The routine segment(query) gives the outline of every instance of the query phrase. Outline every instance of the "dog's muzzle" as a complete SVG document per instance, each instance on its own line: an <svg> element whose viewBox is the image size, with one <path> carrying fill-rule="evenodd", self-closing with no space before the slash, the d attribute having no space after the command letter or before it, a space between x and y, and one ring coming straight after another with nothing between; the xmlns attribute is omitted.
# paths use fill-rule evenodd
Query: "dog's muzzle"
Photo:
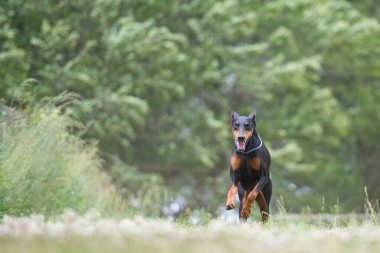
<svg viewBox="0 0 380 253"><path fill-rule="evenodd" d="M235 144L237 148L238 151L243 151L245 150L246 142L246 141L244 137L237 137L239 138L235 139Z"/></svg>

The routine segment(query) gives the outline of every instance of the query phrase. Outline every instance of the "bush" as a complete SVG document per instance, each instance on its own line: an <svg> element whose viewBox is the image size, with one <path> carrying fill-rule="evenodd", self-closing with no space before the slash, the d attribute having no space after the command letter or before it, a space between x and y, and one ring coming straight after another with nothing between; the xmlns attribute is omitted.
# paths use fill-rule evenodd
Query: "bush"
<svg viewBox="0 0 380 253"><path fill-rule="evenodd" d="M27 215L33 213L41 213L48 216L57 215L67 208L71 208L81 213L91 208L95 208L104 213L123 211L123 204L115 188L109 183L109 179L101 170L102 162L97 153L96 147L88 145L70 131L77 128L79 124L69 117L62 114L59 108L45 106L27 115L4 106L0 108L1 115L0 120L1 127L0 135L0 218L5 214L14 215Z"/></svg>

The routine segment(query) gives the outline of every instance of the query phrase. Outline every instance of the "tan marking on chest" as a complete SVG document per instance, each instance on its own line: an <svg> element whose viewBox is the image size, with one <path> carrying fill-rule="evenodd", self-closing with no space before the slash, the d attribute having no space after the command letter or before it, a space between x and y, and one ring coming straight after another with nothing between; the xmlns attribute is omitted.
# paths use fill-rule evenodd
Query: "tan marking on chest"
<svg viewBox="0 0 380 253"><path fill-rule="evenodd" d="M261 169L260 168L261 163L259 158L257 157L255 158L254 158L250 161L250 165L252 169L257 171Z"/></svg>
<svg viewBox="0 0 380 253"><path fill-rule="evenodd" d="M239 156L235 155L236 156L232 156L231 159L231 166L233 170L237 170L240 166L241 162L241 158Z"/></svg>

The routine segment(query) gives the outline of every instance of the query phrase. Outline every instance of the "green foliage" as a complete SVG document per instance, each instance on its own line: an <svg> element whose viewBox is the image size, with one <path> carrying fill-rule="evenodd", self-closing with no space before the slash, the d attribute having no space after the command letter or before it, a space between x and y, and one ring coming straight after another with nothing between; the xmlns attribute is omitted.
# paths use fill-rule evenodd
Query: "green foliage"
<svg viewBox="0 0 380 253"><path fill-rule="evenodd" d="M211 210L224 201L228 173L228 157L232 142L229 132L229 112L233 109L245 115L255 108L258 112L258 130L270 149L273 157L272 174L274 181L274 203L281 194L292 211L299 211L304 205L318 211L322 197L327 208L333 207L338 197L342 211L363 210L362 187L366 185L370 196L379 196L380 189L377 185L380 175L378 168L380 109L380 51L378 9L374 1L319 1L305 0L283 1L236 0L216 1L149 1L125 0L121 1L87 0L72 2L7 0L0 4L0 93L5 104L22 108L31 113L45 96L54 96L66 90L80 94L83 99L65 111L85 125L82 137L97 141L105 162L104 166L116 185L122 187L123 196L146 196L145 192L153 189L155 206L146 208L157 216L159 203L166 201L166 192L184 195L192 209L208 204Z"/></svg>
<svg viewBox="0 0 380 253"><path fill-rule="evenodd" d="M84 212L91 208L96 208L105 213L122 211L122 205L121 200L114 188L110 185L109 178L101 170L101 161L97 154L96 148L87 145L71 133L70 129L78 127L78 123L60 113L58 108L49 109L45 107L29 115L25 115L15 110L2 106L0 121L1 125L0 154L0 194L1 198L0 205L0 216L7 215L28 215L32 213L39 213L49 216L60 214L63 210L70 207L80 212Z"/></svg>

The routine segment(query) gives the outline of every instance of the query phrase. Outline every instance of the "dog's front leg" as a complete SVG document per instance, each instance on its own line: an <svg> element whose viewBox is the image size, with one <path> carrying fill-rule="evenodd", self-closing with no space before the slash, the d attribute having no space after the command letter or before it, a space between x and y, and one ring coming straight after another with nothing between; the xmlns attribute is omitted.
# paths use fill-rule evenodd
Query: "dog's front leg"
<svg viewBox="0 0 380 253"><path fill-rule="evenodd" d="M247 219L241 216L243 205L243 204L245 201L247 193L242 187L240 184L238 187L238 193L240 202L239 207L239 221L242 222L246 222L247 220Z"/></svg>
<svg viewBox="0 0 380 253"><path fill-rule="evenodd" d="M242 207L240 211L240 216L241 220L246 221L249 216L250 216L251 210L251 204L250 206L247 202L247 199L251 191L245 191L244 196L242 203Z"/></svg>
<svg viewBox="0 0 380 253"><path fill-rule="evenodd" d="M241 161L240 157L236 155L231 156L230 165L230 171L231 185L228 192L227 197L226 209L229 210L233 209L235 206L234 201L234 197L236 193L238 190L238 184L240 180L240 173L239 169Z"/></svg>
<svg viewBox="0 0 380 253"><path fill-rule="evenodd" d="M239 175L238 171L235 171L231 169L231 185L228 192L227 197L226 209L229 210L233 209L235 206L234 201L235 195L238 190Z"/></svg>
<svg viewBox="0 0 380 253"><path fill-rule="evenodd" d="M230 210L234 208L235 206L234 201L234 197L238 189L238 187L236 185L232 184L228 192L227 197L226 210Z"/></svg>

